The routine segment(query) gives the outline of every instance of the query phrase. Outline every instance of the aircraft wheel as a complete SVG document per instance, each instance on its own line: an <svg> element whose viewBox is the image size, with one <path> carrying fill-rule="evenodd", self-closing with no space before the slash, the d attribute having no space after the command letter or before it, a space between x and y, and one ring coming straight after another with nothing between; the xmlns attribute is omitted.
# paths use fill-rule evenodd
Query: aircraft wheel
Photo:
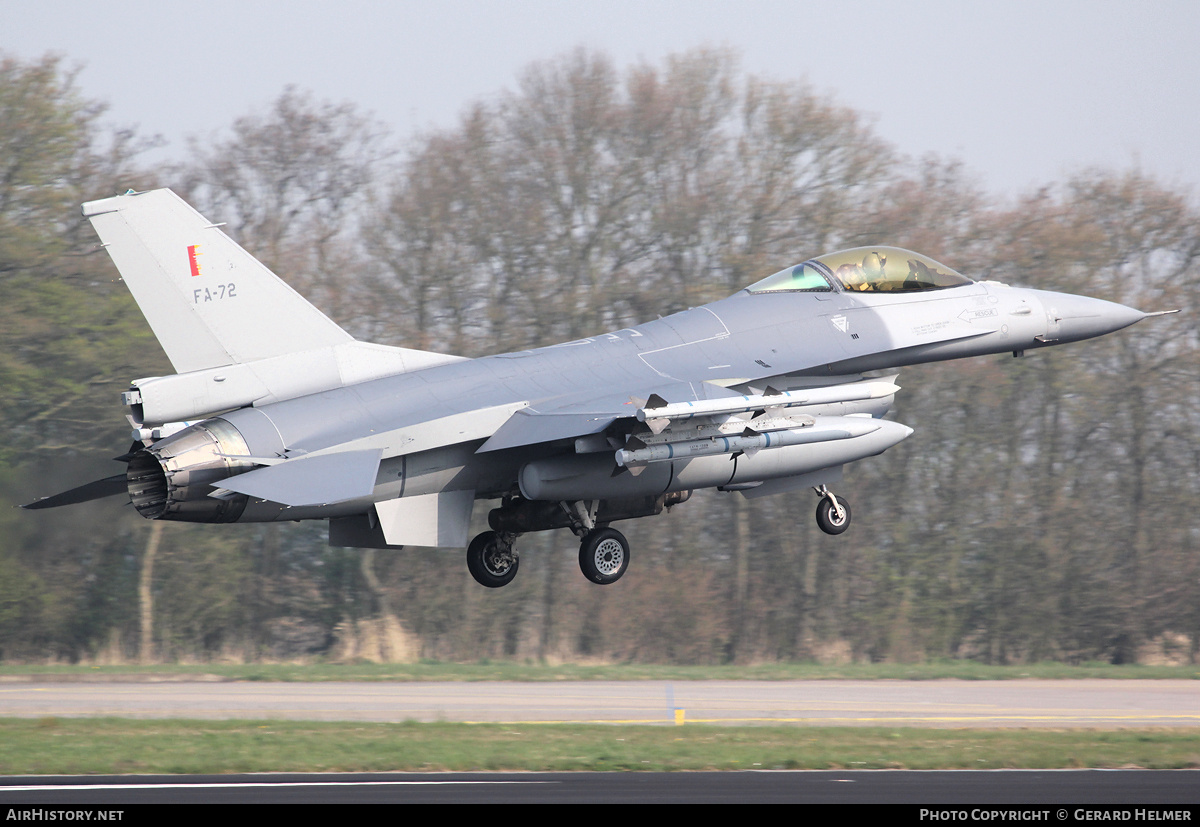
<svg viewBox="0 0 1200 827"><path fill-rule="evenodd" d="M498 588L506 585L513 580L518 570L519 558L511 543L506 541L496 531L487 531L476 536L467 548L467 561L468 569L475 580L480 584L489 588Z"/></svg>
<svg viewBox="0 0 1200 827"><path fill-rule="evenodd" d="M630 556L630 546L623 534L613 528L600 528L592 531L585 535L581 543L579 558L580 567L585 577L592 582L603 585L614 583L622 577L628 567Z"/></svg>
<svg viewBox="0 0 1200 827"><path fill-rule="evenodd" d="M816 516L817 523L821 530L830 535L838 535L846 531L851 521L851 514L849 505L842 497L836 497L844 512L843 516L839 519L838 515L828 497L822 497L817 505Z"/></svg>

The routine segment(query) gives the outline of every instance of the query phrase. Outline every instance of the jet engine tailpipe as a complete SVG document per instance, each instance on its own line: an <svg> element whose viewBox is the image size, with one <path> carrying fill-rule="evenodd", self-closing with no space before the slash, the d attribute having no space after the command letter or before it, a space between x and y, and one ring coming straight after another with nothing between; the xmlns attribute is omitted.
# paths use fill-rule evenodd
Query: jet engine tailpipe
<svg viewBox="0 0 1200 827"><path fill-rule="evenodd" d="M248 446L239 431L223 419L215 418L193 425L138 452L129 462L126 479L130 499L141 515L146 518L205 523L236 522L248 502L246 495L230 493L220 499L209 496L220 481L256 467L254 463L232 458L249 454Z"/></svg>

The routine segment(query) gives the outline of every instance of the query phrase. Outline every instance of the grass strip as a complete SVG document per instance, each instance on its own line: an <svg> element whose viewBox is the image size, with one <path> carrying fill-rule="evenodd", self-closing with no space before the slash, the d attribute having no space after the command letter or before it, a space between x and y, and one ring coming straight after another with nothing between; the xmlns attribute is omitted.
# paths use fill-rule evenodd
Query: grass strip
<svg viewBox="0 0 1200 827"><path fill-rule="evenodd" d="M555 725L258 721L136 720L111 718L47 718L39 719L0 719L0 775L389 771L657 771L787 769L1200 768L1200 728L1013 730L764 726L760 727Z"/></svg>

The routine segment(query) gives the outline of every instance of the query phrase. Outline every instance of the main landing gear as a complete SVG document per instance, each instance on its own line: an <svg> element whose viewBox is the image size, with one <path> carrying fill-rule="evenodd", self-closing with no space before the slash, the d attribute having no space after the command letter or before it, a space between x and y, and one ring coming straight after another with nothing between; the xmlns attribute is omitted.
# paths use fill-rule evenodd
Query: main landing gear
<svg viewBox="0 0 1200 827"><path fill-rule="evenodd" d="M513 545L516 535L488 530L476 536L467 548L467 560L468 570L477 582L488 588L498 588L508 584L516 575L519 565L519 556Z"/></svg>
<svg viewBox="0 0 1200 827"><path fill-rule="evenodd" d="M476 535L466 550L468 570L477 582L488 588L497 588L507 585L515 578L519 565L519 555L513 545L517 535L490 531ZM604 527L585 532L581 539L579 555L580 569L587 579L596 584L607 585L618 581L627 570L630 559L630 546L625 536L614 528Z"/></svg>
<svg viewBox="0 0 1200 827"><path fill-rule="evenodd" d="M559 503L560 509L556 511L558 524L554 526L543 516L542 526L551 527L569 527L580 539L579 563L581 571L590 582L602 585L608 585L620 579L628 568L631 554L629 542L622 533L597 520L599 501ZM498 588L511 582L516 575L519 564L519 556L514 546L518 533L514 531L500 531L492 530L481 533L473 539L467 549L468 570L477 582L488 588ZM492 523L500 528L515 527L502 523Z"/></svg>
<svg viewBox="0 0 1200 827"><path fill-rule="evenodd" d="M628 567L630 558L630 546L623 534L613 528L596 528L586 533L582 538L579 555L579 565L585 577L592 582L603 585L614 583L623 575Z"/></svg>
<svg viewBox="0 0 1200 827"><path fill-rule="evenodd" d="M848 501L830 492L826 486L823 485L814 489L820 497L816 511L816 520L820 529L830 535L839 535L847 530L851 521L851 513Z"/></svg>

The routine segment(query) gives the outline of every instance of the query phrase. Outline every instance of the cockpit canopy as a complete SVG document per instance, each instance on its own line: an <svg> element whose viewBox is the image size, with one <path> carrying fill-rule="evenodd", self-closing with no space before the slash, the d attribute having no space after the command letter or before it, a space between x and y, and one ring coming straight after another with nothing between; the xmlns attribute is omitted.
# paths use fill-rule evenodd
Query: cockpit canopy
<svg viewBox="0 0 1200 827"><path fill-rule="evenodd" d="M818 257L778 272L748 287L748 292L830 292L836 290L843 292L917 292L969 285L973 282L950 268L922 255L896 247L859 247Z"/></svg>

